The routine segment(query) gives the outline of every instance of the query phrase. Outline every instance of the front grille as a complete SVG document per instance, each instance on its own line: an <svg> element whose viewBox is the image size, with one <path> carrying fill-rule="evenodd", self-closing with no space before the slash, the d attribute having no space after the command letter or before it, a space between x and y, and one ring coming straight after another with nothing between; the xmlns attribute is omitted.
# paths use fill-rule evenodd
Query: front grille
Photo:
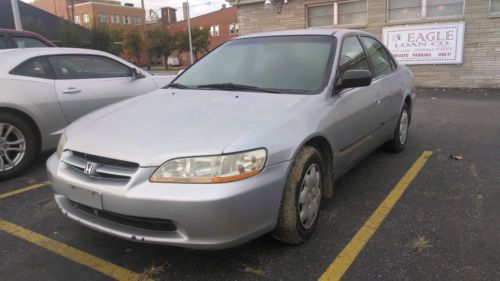
<svg viewBox="0 0 500 281"><path fill-rule="evenodd" d="M93 216L128 227L131 227L143 230L158 231L176 231L177 229L174 223L170 220L138 217L130 216L123 215L97 209L71 201L71 204L75 207L80 211Z"/></svg>
<svg viewBox="0 0 500 281"><path fill-rule="evenodd" d="M91 177L95 179L102 179L125 182L128 182L135 173L139 167L138 163L119 160L93 155L75 151L71 151L63 156L62 161L74 170L74 171L83 176ZM95 172L90 175L85 173L85 167L88 162L91 162L96 164Z"/></svg>

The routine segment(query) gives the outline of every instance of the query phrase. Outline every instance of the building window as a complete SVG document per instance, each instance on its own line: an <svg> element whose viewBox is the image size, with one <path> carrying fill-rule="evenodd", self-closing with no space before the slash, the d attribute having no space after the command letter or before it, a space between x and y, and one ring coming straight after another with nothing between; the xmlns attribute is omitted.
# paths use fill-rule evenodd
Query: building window
<svg viewBox="0 0 500 281"><path fill-rule="evenodd" d="M141 25L142 23L141 17L134 17L134 24L137 25Z"/></svg>
<svg viewBox="0 0 500 281"><path fill-rule="evenodd" d="M126 24L131 24L131 21L130 16L123 16L123 23Z"/></svg>
<svg viewBox="0 0 500 281"><path fill-rule="evenodd" d="M219 25L212 25L210 28L210 35L213 37L219 36L220 34Z"/></svg>
<svg viewBox="0 0 500 281"><path fill-rule="evenodd" d="M84 15L83 13L83 23L89 23L90 19L89 21L89 14L85 13Z"/></svg>
<svg viewBox="0 0 500 281"><path fill-rule="evenodd" d="M111 19L112 23L119 24L120 22L120 17L119 15L113 14L111 17Z"/></svg>
<svg viewBox="0 0 500 281"><path fill-rule="evenodd" d="M351 1L335 2L331 4L308 6L307 9L307 27L317 27L339 25L362 25L367 24L367 0L349 0Z"/></svg>
<svg viewBox="0 0 500 281"><path fill-rule="evenodd" d="M103 14L99 14L98 16L100 24L101 23L107 23L108 21L108 16Z"/></svg>
<svg viewBox="0 0 500 281"><path fill-rule="evenodd" d="M79 24L81 23L80 18L80 16L78 15L74 17L74 23Z"/></svg>
<svg viewBox="0 0 500 281"><path fill-rule="evenodd" d="M490 12L491 14L500 15L500 0L490 0Z"/></svg>
<svg viewBox="0 0 500 281"><path fill-rule="evenodd" d="M388 20L398 21L409 20L415 20L429 18L463 16L464 10L464 0L388 0Z"/></svg>
<svg viewBox="0 0 500 281"><path fill-rule="evenodd" d="M234 36L239 34L239 25L237 24L230 24L229 27L229 31L231 36Z"/></svg>

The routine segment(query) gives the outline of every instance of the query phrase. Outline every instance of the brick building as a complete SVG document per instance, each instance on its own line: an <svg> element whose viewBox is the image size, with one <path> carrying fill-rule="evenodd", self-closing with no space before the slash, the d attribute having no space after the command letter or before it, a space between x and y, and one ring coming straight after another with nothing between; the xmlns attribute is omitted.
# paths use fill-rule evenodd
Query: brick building
<svg viewBox="0 0 500 281"><path fill-rule="evenodd" d="M87 28L91 27L94 21L107 25L112 29L120 29L124 30L137 28L142 29L145 24L145 12L143 8L130 6L123 6L120 1L108 0L73 0L74 8L70 5L72 0L35 0L32 5L65 19L69 19L73 16L75 23Z"/></svg>
<svg viewBox="0 0 500 281"><path fill-rule="evenodd" d="M191 28L202 28L210 31L210 40L209 50L212 50L221 44L239 35L239 28L237 14L237 8L233 7L227 7L223 4L221 9L213 12L189 19L191 23ZM184 32L188 30L187 24L187 20L177 21L175 8L167 7L161 8L161 24L169 33L174 34L180 31ZM190 57L189 52L184 52L180 54L174 52L173 56L178 56L181 64L181 66L190 66ZM184 13L184 20L188 16Z"/></svg>
<svg viewBox="0 0 500 281"><path fill-rule="evenodd" d="M435 87L461 87L465 88L486 87L500 87L500 0L338 0L272 0L272 6L265 9L263 0L230 0L229 2L238 7L238 20L241 34L278 30L326 27L341 27L362 29L378 36L394 53L400 51L399 57L415 56L411 67L418 86ZM448 61L438 58L430 59L424 64L417 61L426 61L417 56L446 56L447 52L439 52L439 50L451 50L449 54L454 54L455 58ZM440 44L447 44L454 41L454 46L439 47L437 54L431 54L431 49ZM400 44L408 48L395 51L391 48L398 47L398 39ZM411 53L412 49L419 49L423 52ZM427 43L431 44L427 48L423 48ZM388 30L396 32L387 34Z"/></svg>

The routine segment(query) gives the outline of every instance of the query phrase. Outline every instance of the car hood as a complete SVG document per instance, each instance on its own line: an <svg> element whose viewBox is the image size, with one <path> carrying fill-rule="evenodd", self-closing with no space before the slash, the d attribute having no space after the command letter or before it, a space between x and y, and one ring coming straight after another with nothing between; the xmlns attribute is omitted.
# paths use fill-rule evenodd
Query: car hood
<svg viewBox="0 0 500 281"><path fill-rule="evenodd" d="M135 162L143 166L158 166L170 159L190 156L215 155L232 152L224 149L244 134L256 129L265 122L278 117L308 96L301 95L275 94L264 93L240 92L206 91L162 89L97 111L82 118L68 127L66 131L67 140L65 149L121 160ZM261 143L247 149L263 147L266 143Z"/></svg>

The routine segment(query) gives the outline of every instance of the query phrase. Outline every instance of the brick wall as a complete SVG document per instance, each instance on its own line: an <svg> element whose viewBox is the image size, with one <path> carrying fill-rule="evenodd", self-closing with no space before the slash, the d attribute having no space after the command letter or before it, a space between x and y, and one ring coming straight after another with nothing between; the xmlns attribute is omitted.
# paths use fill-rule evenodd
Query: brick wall
<svg viewBox="0 0 500 281"><path fill-rule="evenodd" d="M500 87L500 17L489 17L489 0L465 0L465 11L463 17L446 20L452 22L465 21L465 38L464 61L462 65L420 65L410 66L414 74L418 86L429 87L453 87L470 88L485 87L489 88ZM241 34L249 34L257 32L305 28L306 24L305 13L305 5L312 4L334 2L327 0L290 0L288 4L284 5L282 13L278 14L273 10L263 10L263 2L255 4L239 5L238 16ZM381 39L383 27L391 25L386 22L386 0L368 0L368 25L356 27L372 33ZM431 21L420 21L414 24L438 22L436 19ZM399 24L412 24L411 22Z"/></svg>

